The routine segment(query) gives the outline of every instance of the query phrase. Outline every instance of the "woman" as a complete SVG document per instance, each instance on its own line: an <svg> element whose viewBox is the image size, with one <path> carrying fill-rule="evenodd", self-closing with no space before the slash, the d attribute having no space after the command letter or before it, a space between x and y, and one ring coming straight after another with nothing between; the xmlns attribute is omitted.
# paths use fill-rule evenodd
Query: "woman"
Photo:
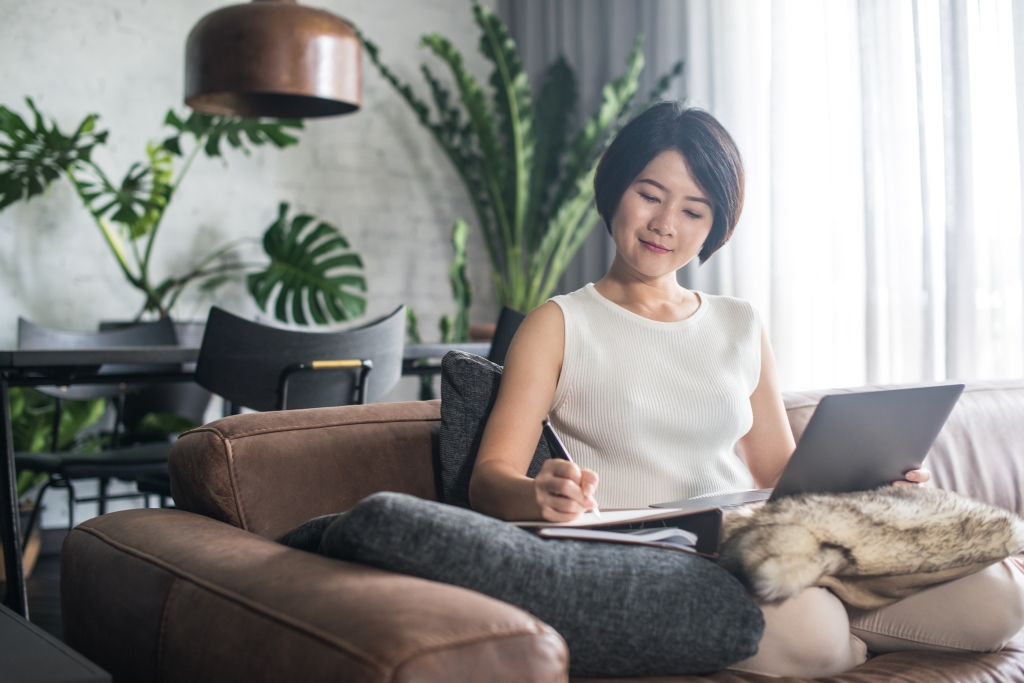
<svg viewBox="0 0 1024 683"><path fill-rule="evenodd" d="M600 161L594 183L596 206L616 245L616 255L606 277L571 294L555 297L526 316L509 349L499 394L485 430L470 486L472 508L499 518L569 521L594 507L643 507L657 502L774 485L795 447L780 392L772 350L766 332L751 305L741 300L689 291L677 284L676 271L696 256L702 264L729 239L742 210L744 178L740 155L727 131L708 113L669 101L648 109L621 130ZM758 654L734 668L761 673L810 677L839 673L864 661L868 653L908 649L994 650L1002 647L1024 624L1024 580L1010 561L962 579L931 588L888 608L851 614L830 591L814 587L787 601L761 605L767 623ZM577 463L549 460L534 480L525 476L546 416L562 437ZM929 481L927 470L908 472L905 486ZM996 605L991 612L979 608L979 602Z"/></svg>

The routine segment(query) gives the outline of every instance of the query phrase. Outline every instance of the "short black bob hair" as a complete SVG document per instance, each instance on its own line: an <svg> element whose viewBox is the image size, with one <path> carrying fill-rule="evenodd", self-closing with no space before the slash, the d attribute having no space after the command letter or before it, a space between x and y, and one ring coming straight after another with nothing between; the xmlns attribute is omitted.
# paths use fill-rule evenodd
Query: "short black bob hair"
<svg viewBox="0 0 1024 683"><path fill-rule="evenodd" d="M744 199L744 170L739 152L732 138L722 125L707 112L696 108L688 108L681 102L667 101L653 105L624 126L604 153L597 168L594 183L596 207L611 234L611 221L625 192L651 160L664 151L674 149L682 154L694 179L712 202L714 213L712 228L699 254L701 265L728 241L740 216Z"/></svg>

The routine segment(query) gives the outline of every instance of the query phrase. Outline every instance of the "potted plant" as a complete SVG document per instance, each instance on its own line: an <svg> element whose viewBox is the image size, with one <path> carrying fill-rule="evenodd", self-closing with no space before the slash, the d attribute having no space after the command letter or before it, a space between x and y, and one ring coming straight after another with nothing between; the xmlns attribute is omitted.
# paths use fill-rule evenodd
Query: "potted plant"
<svg viewBox="0 0 1024 683"><path fill-rule="evenodd" d="M246 276L249 290L263 311L271 303L277 319L302 325L345 321L362 315L365 309L365 280L359 272L363 263L337 228L310 215L300 215L288 221L288 204L280 203L278 219L264 232L262 245L270 263L247 263L238 258L235 250L250 239L232 241L214 250L185 273L154 281L151 269L156 241L167 208L197 156L221 157L223 144L248 154L253 146L268 144L281 149L299 142L291 133L303 127L300 121L250 119L194 113L183 119L169 110L164 121L174 132L169 138L146 145L146 160L132 164L118 184L91 158L95 147L105 144L110 132L97 130L98 114L88 114L71 134L65 134L53 120L47 121L31 99L25 98L32 115L32 126L13 110L0 105L0 211L18 201L30 199L62 176L68 179L113 254L129 285L140 292L143 300L137 318L168 315L186 287L195 282L208 293L230 280Z"/></svg>
<svg viewBox="0 0 1024 683"><path fill-rule="evenodd" d="M474 0L472 7L474 19L481 31L479 50L493 66L490 98L465 65L463 57L446 38L436 33L422 37L421 43L448 66L455 84L455 97L426 64L420 67L431 93L432 108L382 62L379 47L361 35L370 59L411 108L448 156L468 192L489 257L496 297L499 303L526 312L544 302L553 292L562 273L599 219L593 204L593 178L599 156L618 127L646 105L658 100L682 69L682 61L662 77L645 102L634 99L643 65L642 36L637 37L623 76L604 85L602 105L574 133L571 126L577 101L576 75L562 56L548 67L536 101L532 98L528 79L508 29L492 10Z"/></svg>

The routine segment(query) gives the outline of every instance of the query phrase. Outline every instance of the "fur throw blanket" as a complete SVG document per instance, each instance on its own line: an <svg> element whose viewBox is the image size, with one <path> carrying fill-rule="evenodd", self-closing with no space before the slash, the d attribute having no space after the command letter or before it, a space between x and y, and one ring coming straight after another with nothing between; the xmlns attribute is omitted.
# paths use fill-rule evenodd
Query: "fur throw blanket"
<svg viewBox="0 0 1024 683"><path fill-rule="evenodd" d="M758 600L773 601L790 598L809 586L826 586L851 606L870 609L889 605L930 585L969 575L1024 549L1024 522L1013 513L946 491L928 488L891 486L871 491L846 494L806 494L725 511L720 564L743 581Z"/></svg>

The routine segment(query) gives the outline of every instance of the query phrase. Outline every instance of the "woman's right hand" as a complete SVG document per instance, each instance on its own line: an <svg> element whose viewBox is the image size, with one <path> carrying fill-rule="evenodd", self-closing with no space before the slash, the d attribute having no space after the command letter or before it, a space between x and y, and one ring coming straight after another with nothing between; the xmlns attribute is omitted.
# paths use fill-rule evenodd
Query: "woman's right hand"
<svg viewBox="0 0 1024 683"><path fill-rule="evenodd" d="M544 464L534 481L536 499L544 519L550 522L567 522L578 518L585 512L597 508L597 503L593 496L598 486L598 475L591 470L579 468L576 464L565 460L551 459Z"/></svg>

